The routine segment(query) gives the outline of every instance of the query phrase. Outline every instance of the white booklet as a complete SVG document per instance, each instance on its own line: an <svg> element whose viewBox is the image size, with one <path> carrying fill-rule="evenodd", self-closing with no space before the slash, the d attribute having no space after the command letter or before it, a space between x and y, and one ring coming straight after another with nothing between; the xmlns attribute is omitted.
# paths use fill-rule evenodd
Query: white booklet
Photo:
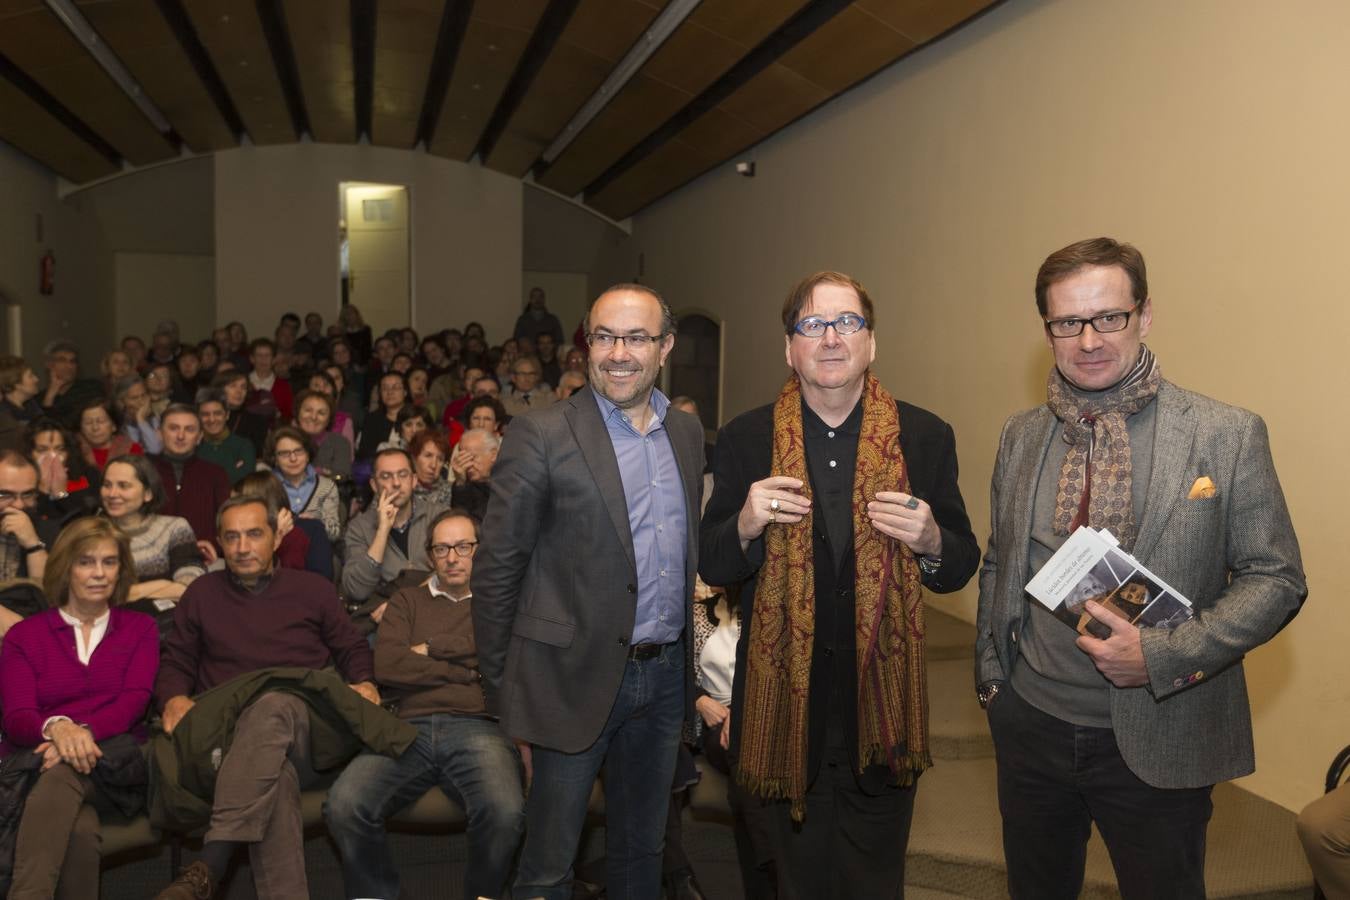
<svg viewBox="0 0 1350 900"><path fill-rule="evenodd" d="M1081 633L1103 638L1109 637L1109 629L1086 612L1085 603L1094 600L1139 627L1172 628L1194 616L1191 604L1187 599L1120 548L1118 540L1106 529L1097 530L1084 526L1076 530L1026 585L1026 590L1057 617Z"/></svg>

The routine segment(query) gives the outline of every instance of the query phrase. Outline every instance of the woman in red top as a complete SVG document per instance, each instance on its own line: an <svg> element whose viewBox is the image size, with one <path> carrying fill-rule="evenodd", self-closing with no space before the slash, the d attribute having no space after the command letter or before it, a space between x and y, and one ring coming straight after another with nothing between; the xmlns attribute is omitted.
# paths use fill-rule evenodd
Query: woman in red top
<svg viewBox="0 0 1350 900"><path fill-rule="evenodd" d="M95 398L86 402L78 411L79 439L82 454L86 462L101 472L106 468L108 460L125 454L144 455L144 451L140 444L121 432L118 416L110 402L102 398Z"/></svg>
<svg viewBox="0 0 1350 900"><path fill-rule="evenodd" d="M11 897L98 898L99 817L90 802L98 791L96 769L109 739L130 733L137 743L145 740L143 720L158 669L159 642L153 618L122 608L135 577L129 543L108 520L88 517L67 525L53 546L44 578L44 590L57 606L17 624L7 633L0 654L0 701L5 739L0 751L5 757L28 748L41 757L41 772L28 793L18 830Z"/></svg>

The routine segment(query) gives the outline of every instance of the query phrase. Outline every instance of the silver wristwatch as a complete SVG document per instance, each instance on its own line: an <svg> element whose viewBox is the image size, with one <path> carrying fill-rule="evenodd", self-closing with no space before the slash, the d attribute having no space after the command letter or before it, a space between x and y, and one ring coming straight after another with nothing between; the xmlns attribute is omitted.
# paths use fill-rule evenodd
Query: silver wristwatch
<svg viewBox="0 0 1350 900"><path fill-rule="evenodd" d="M942 558L939 556L932 557L928 556L918 556L918 564L922 574L926 577L930 577L937 573L941 566Z"/></svg>

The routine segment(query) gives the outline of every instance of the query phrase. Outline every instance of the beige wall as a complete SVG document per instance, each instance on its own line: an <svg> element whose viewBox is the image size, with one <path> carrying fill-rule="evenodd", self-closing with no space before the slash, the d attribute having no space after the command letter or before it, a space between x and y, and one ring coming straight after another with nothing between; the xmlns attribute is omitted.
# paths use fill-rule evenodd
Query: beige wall
<svg viewBox="0 0 1350 900"><path fill-rule="evenodd" d="M1350 42L1350 6L1331 0L1305 0L1279 8L1250 0L1012 1L757 148L757 177L744 180L725 166L634 220L649 279L679 306L692 303L725 311L727 356L726 411L729 416L771 400L784 375L777 311L791 282L812 270L835 267L859 276L879 300L877 372L895 393L943 414L955 427L963 465L961 484L982 543L989 527L987 493L999 427L1011 412L1040 402L1049 359L1032 303L1033 272L1047 253L1075 239L1104 233L1137 242L1148 258L1155 308L1153 346L1166 378L1263 414L1303 548L1312 594L1304 612L1285 632L1246 660L1257 730L1258 770L1245 786L1292 809L1316 796L1327 761L1349 738L1350 687L1344 662L1350 612L1339 596L1350 486L1342 450L1350 441L1343 342L1350 327L1344 284L1347 119L1350 89L1344 62ZM976 590L932 602L973 619Z"/></svg>
<svg viewBox="0 0 1350 900"><path fill-rule="evenodd" d="M81 198L58 200L56 177L6 145L0 144L0 255L0 301L19 306L20 336L23 354L45 380L41 351L45 342L59 337L72 340L81 348L85 374L97 373L97 359L113 326L111 258L104 245L98 224ZM56 259L54 293L47 297L39 294L39 259L50 248ZM38 236L40 218L42 237Z"/></svg>
<svg viewBox="0 0 1350 900"><path fill-rule="evenodd" d="M473 317L483 322L493 340L509 331L516 317L521 273L521 182L485 169L414 152L365 146L299 144L219 152L215 158L216 293L220 318L241 319L252 335L271 334L283 311L318 311L331 323L339 306L337 222L339 207L338 182L357 181L408 185L411 205L413 324L419 331L461 325Z"/></svg>
<svg viewBox="0 0 1350 900"><path fill-rule="evenodd" d="M131 334L139 335L148 341L158 322L171 317L178 323L183 341L193 342L210 336L214 322L214 304L209 301L214 292L214 261L211 255L116 252L114 256L115 288L115 325L113 334L119 337Z"/></svg>

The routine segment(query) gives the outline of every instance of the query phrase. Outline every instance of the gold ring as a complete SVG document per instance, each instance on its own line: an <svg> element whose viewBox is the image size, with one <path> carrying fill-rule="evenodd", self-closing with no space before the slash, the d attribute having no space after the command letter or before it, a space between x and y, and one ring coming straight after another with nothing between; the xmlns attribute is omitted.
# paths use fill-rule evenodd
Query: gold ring
<svg viewBox="0 0 1350 900"><path fill-rule="evenodd" d="M776 519L777 511L771 508L769 516L769 524L776 524Z"/></svg>
<svg viewBox="0 0 1350 900"><path fill-rule="evenodd" d="M780 510L780 503L778 498L772 498L769 507L770 511L775 513Z"/></svg>

